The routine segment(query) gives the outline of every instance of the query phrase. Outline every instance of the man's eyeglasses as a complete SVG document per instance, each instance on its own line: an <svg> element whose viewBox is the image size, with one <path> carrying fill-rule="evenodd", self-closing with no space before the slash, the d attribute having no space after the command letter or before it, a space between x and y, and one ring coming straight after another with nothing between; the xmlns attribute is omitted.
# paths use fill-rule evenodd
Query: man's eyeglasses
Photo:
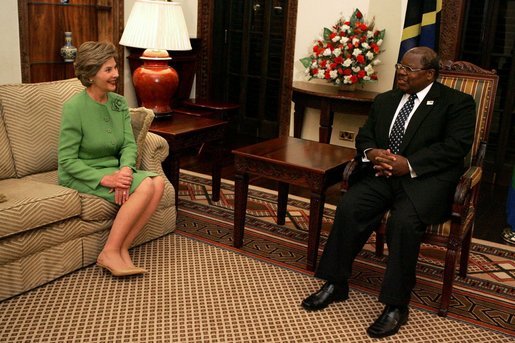
<svg viewBox="0 0 515 343"><path fill-rule="evenodd" d="M409 66L398 63L396 64L395 65L395 70L397 71L401 71L401 70L407 73L420 72L418 71L427 70L431 68L420 68L416 69Z"/></svg>

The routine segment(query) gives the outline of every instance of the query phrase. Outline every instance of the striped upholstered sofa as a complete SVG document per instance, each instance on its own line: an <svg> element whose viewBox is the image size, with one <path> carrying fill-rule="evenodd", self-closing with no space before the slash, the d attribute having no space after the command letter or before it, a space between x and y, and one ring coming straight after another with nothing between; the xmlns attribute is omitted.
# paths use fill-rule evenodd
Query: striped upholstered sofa
<svg viewBox="0 0 515 343"><path fill-rule="evenodd" d="M84 88L77 79L59 81L29 84L0 85L0 301L36 287L94 262L105 241L117 210L116 206L100 198L84 194L57 184L57 151L62 103ZM143 169L156 171L165 176L160 164L168 156L168 145L164 139L146 131L153 118L153 112L139 107L130 111L139 152L138 161ZM171 232L175 229L176 216L174 190L170 183L166 182L165 194L157 211L134 243L138 245Z"/></svg>

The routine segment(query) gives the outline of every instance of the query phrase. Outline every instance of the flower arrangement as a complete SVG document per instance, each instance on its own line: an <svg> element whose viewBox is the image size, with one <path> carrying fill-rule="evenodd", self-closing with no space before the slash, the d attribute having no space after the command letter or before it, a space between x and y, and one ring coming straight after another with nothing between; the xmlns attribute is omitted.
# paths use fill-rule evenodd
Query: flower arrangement
<svg viewBox="0 0 515 343"><path fill-rule="evenodd" d="M300 60L306 69L306 73L310 78L324 79L338 85L346 84L351 85L358 83L362 84L368 82L377 80L377 73L373 67L381 62L377 57L381 51L380 47L383 41L385 30L374 30L374 20L369 25L364 21L362 13L357 8L348 21L343 18L339 19L332 29L324 28L323 39L315 40L311 55Z"/></svg>

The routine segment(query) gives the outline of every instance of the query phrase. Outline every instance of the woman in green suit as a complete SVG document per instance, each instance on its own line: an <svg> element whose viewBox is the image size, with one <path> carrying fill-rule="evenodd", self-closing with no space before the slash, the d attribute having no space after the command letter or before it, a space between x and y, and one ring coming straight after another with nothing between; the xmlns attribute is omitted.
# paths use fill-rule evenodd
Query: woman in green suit
<svg viewBox="0 0 515 343"><path fill-rule="evenodd" d="M60 184L77 190L82 193L92 194L103 198L120 206L105 245L97 259L97 265L108 270L115 276L142 274L147 271L134 265L128 251L131 244L157 208L164 191L164 179L155 173L136 169L137 146L133 135L130 116L125 98L115 93L119 75L116 62L117 51L113 44L105 42L85 42L80 47L74 64L76 76L86 88L67 101L63 106L58 155L58 175Z"/></svg>

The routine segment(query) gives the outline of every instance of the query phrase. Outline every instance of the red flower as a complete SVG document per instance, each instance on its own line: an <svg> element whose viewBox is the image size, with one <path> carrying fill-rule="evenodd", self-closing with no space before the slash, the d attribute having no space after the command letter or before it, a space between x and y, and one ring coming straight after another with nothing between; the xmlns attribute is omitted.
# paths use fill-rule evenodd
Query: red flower
<svg viewBox="0 0 515 343"><path fill-rule="evenodd" d="M350 75L352 74L352 70L349 68L347 68L343 70L343 75Z"/></svg>
<svg viewBox="0 0 515 343"><path fill-rule="evenodd" d="M361 79L365 76L366 76L366 72L364 70L360 70L357 75L358 78Z"/></svg>
<svg viewBox="0 0 515 343"><path fill-rule="evenodd" d="M364 64L365 62L365 57L361 54L357 56L356 59L360 64Z"/></svg>
<svg viewBox="0 0 515 343"><path fill-rule="evenodd" d="M334 62L337 64L343 64L344 60L342 56L340 55L341 56L335 57Z"/></svg>
<svg viewBox="0 0 515 343"><path fill-rule="evenodd" d="M351 75L351 76L350 78L352 83L357 83L359 80L357 76L355 75Z"/></svg>
<svg viewBox="0 0 515 343"><path fill-rule="evenodd" d="M356 10L356 16L358 19L362 19L363 17L362 13L358 10Z"/></svg>

